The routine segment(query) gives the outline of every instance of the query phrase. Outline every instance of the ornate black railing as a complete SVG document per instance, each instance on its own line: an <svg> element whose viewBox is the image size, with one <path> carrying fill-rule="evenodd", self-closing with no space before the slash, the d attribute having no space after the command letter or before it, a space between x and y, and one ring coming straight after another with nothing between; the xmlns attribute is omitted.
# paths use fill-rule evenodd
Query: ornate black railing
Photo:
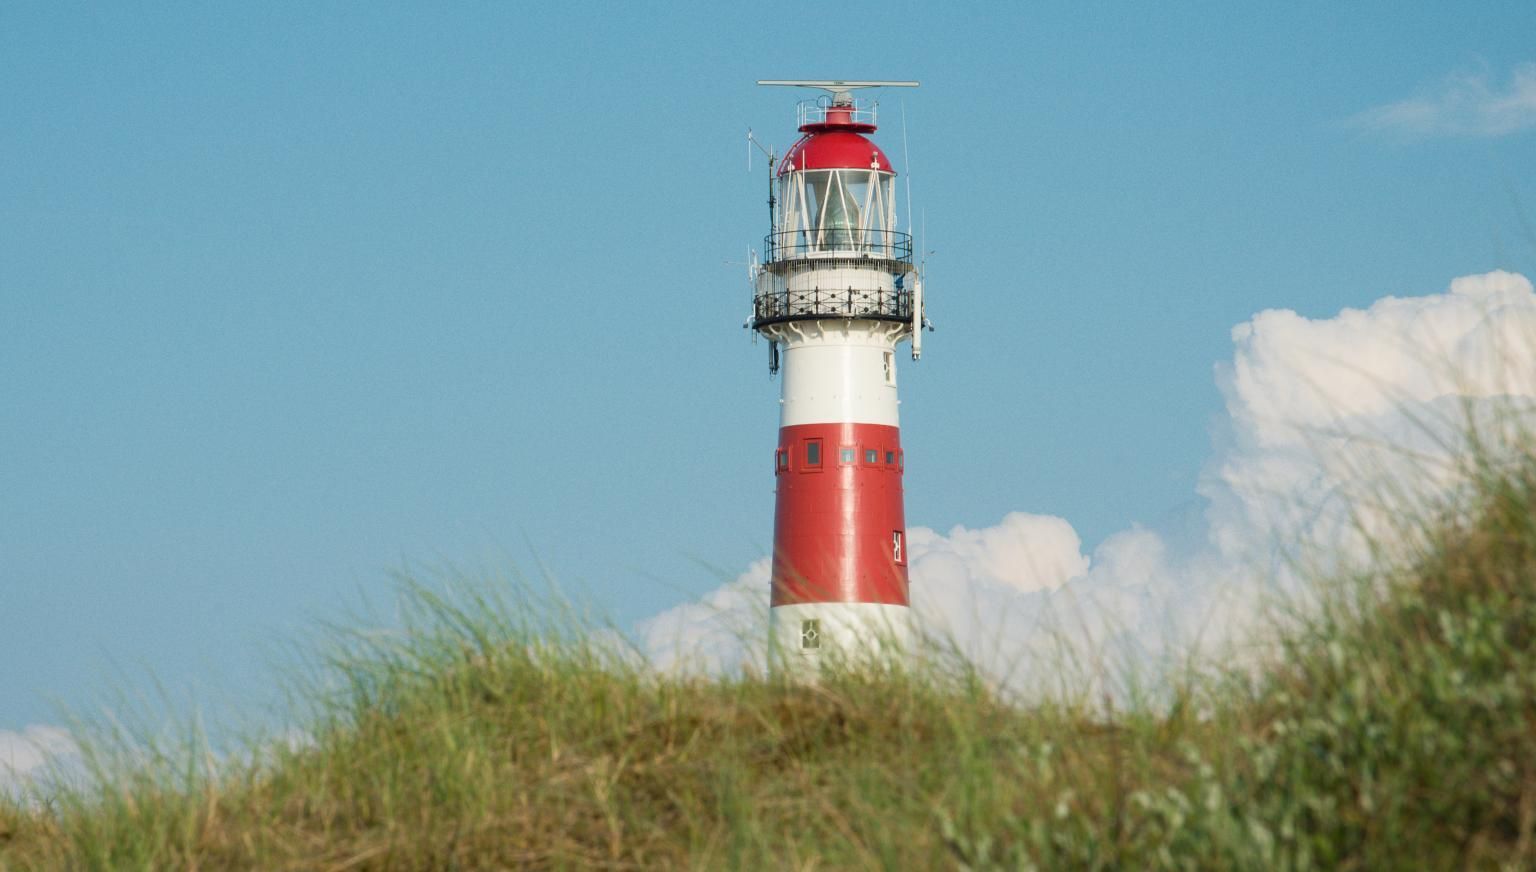
<svg viewBox="0 0 1536 872"><path fill-rule="evenodd" d="M895 261L910 266L912 262L912 240L910 234L894 231L837 229L826 229L817 231L781 231L768 234L764 241L765 265L798 259L831 257L857 259L881 259Z"/></svg>
<svg viewBox="0 0 1536 872"><path fill-rule="evenodd" d="M903 322L912 319L912 294L911 290L849 289L830 289L814 288L806 290L763 291L754 297L754 315L752 326L756 328L775 323L802 319L835 318L878 320Z"/></svg>

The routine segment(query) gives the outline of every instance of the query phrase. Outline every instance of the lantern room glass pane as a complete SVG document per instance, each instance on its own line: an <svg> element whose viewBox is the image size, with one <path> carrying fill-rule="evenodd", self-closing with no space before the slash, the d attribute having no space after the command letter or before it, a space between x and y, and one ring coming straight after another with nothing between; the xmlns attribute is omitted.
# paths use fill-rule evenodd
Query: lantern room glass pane
<svg viewBox="0 0 1536 872"><path fill-rule="evenodd" d="M862 203L851 196L844 179L845 172L840 169L804 172L809 203L813 247L825 250L844 250L853 248L862 226Z"/></svg>
<svg viewBox="0 0 1536 872"><path fill-rule="evenodd" d="M845 196L857 211L861 219L854 225L859 228L866 228L870 226L863 219L866 215L866 210L869 203L869 184L870 172L859 170L844 170L838 172Z"/></svg>
<svg viewBox="0 0 1536 872"><path fill-rule="evenodd" d="M890 254L895 218L895 174L860 168L791 171L780 177L774 225L786 234L778 243L797 253L815 251L854 251Z"/></svg>

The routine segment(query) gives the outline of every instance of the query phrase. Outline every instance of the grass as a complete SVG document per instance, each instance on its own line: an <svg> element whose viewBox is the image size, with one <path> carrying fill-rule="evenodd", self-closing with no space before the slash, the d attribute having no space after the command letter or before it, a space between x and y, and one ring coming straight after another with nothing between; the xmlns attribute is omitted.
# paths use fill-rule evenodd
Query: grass
<svg viewBox="0 0 1536 872"><path fill-rule="evenodd" d="M614 646L593 645L583 624L480 585L454 596L405 580L403 629L390 635L335 631L311 675L297 684L304 740L253 742L241 753L215 759L193 729L170 741L111 727L87 733L87 779L42 798L0 802L0 867L21 869L814 868L1273 869L1530 868L1536 865L1536 459L1523 451L1512 466L1474 460L1468 490L1416 529L1373 569L1338 579L1281 634L1281 648L1261 670L1186 677L1155 701L1116 709L1099 698L1013 704L957 658L937 657L912 671L834 675L811 687L748 674L710 680L655 676Z"/></svg>

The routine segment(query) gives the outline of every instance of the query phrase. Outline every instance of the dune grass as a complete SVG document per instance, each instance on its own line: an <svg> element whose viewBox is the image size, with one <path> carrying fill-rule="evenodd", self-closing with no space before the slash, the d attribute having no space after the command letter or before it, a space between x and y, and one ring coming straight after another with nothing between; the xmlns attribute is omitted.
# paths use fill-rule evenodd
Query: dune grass
<svg viewBox="0 0 1536 872"><path fill-rule="evenodd" d="M1098 698L1013 704L957 658L940 658L905 672L851 672L800 686L753 674L711 679L656 676L615 646L590 644L588 628L479 585L453 596L406 580L402 628L388 633L334 632L310 678L299 683L301 740L265 741L215 759L193 731L170 741L107 728L86 734L86 779L36 798L0 801L0 866L17 869L952 868L1122 869L1532 868L1536 859L1536 461L1524 452L1514 465L1479 464L1469 489L1370 571L1337 580L1283 636L1280 650L1263 669L1186 678L1152 703L1115 707Z"/></svg>

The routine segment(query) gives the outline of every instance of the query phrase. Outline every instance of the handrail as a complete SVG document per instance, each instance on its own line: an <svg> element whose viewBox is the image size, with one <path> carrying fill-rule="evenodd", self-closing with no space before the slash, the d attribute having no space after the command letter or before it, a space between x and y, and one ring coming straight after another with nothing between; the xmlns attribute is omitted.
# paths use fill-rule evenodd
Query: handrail
<svg viewBox="0 0 1536 872"><path fill-rule="evenodd" d="M836 105L828 101L826 97L797 101L797 126L803 127L809 124L822 124L827 122L828 112L834 110L844 114L846 121L856 124L877 125L878 101L853 99L850 105Z"/></svg>
<svg viewBox="0 0 1536 872"><path fill-rule="evenodd" d="M913 252L911 235L900 231L844 229L829 229L821 231L781 231L768 234L764 241L765 264L797 259L838 256L888 259L911 266Z"/></svg>
<svg viewBox="0 0 1536 872"><path fill-rule="evenodd" d="M850 289L821 289L759 291L754 297L754 314L752 324L754 328L786 321L821 318L840 318L906 322L911 320L913 296L910 290Z"/></svg>

